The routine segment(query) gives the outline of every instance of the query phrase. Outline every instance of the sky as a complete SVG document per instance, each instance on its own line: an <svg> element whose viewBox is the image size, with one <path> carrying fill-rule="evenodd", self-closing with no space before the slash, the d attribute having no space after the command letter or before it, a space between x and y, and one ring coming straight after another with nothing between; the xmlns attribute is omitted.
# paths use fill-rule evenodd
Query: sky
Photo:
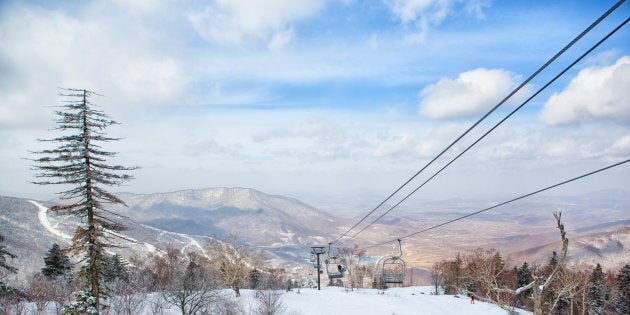
<svg viewBox="0 0 630 315"><path fill-rule="evenodd" d="M297 198L318 206L339 204L374 205L394 191L617 1L371 0L320 0L92 1L0 1L0 195L48 199L62 188L33 185L32 152L51 147L37 139L51 139L55 106L62 104L59 87L87 89L99 93L90 100L120 124L109 128L106 134L123 139L102 145L104 149L119 153L110 163L141 168L130 173L136 178L113 191L150 193L209 187L246 187ZM630 158L630 33L625 26L414 195L417 199L500 198L520 195ZM409 190L416 187L628 17L630 4L625 3L525 87L411 183ZM557 190L558 195L608 189L627 189L630 167L625 165Z"/></svg>

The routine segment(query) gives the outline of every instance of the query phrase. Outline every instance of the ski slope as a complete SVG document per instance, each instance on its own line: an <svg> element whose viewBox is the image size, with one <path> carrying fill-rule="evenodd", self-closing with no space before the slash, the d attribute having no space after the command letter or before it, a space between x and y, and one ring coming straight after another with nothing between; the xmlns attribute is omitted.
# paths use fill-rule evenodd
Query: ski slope
<svg viewBox="0 0 630 315"><path fill-rule="evenodd" d="M68 241L72 239L72 237L55 228L48 219L47 214L48 208L37 202L32 200L27 200L38 208L38 219L40 223L47 231L56 236L64 240Z"/></svg>
<svg viewBox="0 0 630 315"><path fill-rule="evenodd" d="M285 314L318 315L322 314L367 315L411 315L434 314L444 315L481 314L487 315L498 314L505 315L507 312L496 305L477 301L472 305L467 297L458 298L452 295L442 295L436 296L430 294L432 287L418 287L392 288L387 290L382 294L378 294L379 290L371 289L363 289L351 291L347 291L343 288L329 287L318 291L314 289L301 289L299 294L295 289L291 292L285 292L282 296L282 300L286 308ZM529 312L520 310L520 314L532 314Z"/></svg>

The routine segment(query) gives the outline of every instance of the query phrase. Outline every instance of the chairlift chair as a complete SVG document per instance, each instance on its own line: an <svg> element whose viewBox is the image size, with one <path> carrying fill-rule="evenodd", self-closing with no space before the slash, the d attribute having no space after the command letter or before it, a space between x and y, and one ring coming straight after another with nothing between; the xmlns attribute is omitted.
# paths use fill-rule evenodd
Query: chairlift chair
<svg viewBox="0 0 630 315"><path fill-rule="evenodd" d="M330 242L329 245L328 257L325 261L327 274L329 279L335 279L344 277L344 274L346 270L346 263L344 258L337 255L333 256L330 256Z"/></svg>
<svg viewBox="0 0 630 315"><path fill-rule="evenodd" d="M402 252L401 240L398 238L399 251L399 255L395 256L389 257L383 260L382 265L382 277L383 283L400 284L404 282L405 275L406 265L405 261L401 258L403 253Z"/></svg>

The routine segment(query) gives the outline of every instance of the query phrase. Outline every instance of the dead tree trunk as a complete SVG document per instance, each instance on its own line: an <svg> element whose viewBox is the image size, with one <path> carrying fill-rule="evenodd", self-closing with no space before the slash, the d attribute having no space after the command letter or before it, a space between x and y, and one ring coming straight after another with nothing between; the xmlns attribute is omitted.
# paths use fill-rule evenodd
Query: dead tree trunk
<svg viewBox="0 0 630 315"><path fill-rule="evenodd" d="M561 212L554 212L554 216L556 220L558 229L559 229L562 242L562 247L558 262L554 267L550 274L546 277L542 276L533 275L533 281L526 285L514 290L503 288L497 288L496 291L501 292L506 292L517 295L531 288L533 292L534 311L534 315L543 315L544 313L542 302L544 294L564 264L568 248L569 241L566 236L564 226L561 222Z"/></svg>

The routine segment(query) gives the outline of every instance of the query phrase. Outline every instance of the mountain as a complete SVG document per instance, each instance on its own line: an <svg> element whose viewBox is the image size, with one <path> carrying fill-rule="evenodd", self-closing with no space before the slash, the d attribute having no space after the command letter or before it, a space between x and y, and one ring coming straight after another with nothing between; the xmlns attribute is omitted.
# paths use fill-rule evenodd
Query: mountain
<svg viewBox="0 0 630 315"><path fill-rule="evenodd" d="M224 237L233 234L253 245L273 247L310 245L326 241L329 235L341 230L337 227L346 221L333 215L318 210L295 199L274 195L269 195L253 189L243 188L207 188L196 190L184 190L175 192L152 194L122 194L118 196L127 203L128 207L117 207L116 211L138 222L175 232L200 235Z"/></svg>
<svg viewBox="0 0 630 315"><path fill-rule="evenodd" d="M13 277L20 280L44 267L43 258L55 242L64 248L71 244L71 237L78 223L76 219L47 211L47 203L12 197L0 196L0 230L5 237L5 244L10 251L19 257L8 260L9 264L19 268L19 273ZM154 254L161 254L168 245L180 249L185 253L193 251L199 252L203 250L203 244L210 238L199 236L165 231L146 225L140 224L132 220L121 220L129 229L111 238L113 243L121 247L114 251L126 257L136 256L142 258Z"/></svg>
<svg viewBox="0 0 630 315"><path fill-rule="evenodd" d="M612 228L594 233L590 233L573 237L569 237L569 245L566 260L569 265L584 265L593 266L598 263L602 265L604 269L617 271L627 263L630 256L630 226L623 221L616 225L611 224ZM555 242L521 251L515 252L510 255L515 261L527 261L539 264L546 264L549 260L553 251L558 252L561 248L561 242Z"/></svg>
<svg viewBox="0 0 630 315"><path fill-rule="evenodd" d="M124 193L119 195L129 207L116 206L109 209L129 218L121 221L128 229L112 240L123 248L114 251L126 257L135 256L143 257L162 252L168 246L203 253L203 248L208 239L216 237L223 238L234 234L240 241L267 251L270 267L281 267L294 272L302 267L312 244L325 244L331 234L339 233L338 227L344 220L318 210L292 198L265 194L259 191L243 188L209 188L205 189L141 195ZM51 203L31 201L24 199L0 196L0 229L6 237L6 244L18 257L12 264L21 268L20 277L43 268L43 258L54 242L67 247L78 223L75 219L46 211Z"/></svg>
<svg viewBox="0 0 630 315"><path fill-rule="evenodd" d="M241 241L266 250L273 256L270 264L296 272L308 257L308 252L313 244L326 244L330 239L329 235L339 235L343 224L349 221L328 213L320 211L295 199L276 195L270 195L253 189L237 187L233 188L210 188L151 194L137 194L123 193L118 195L129 207L117 207L113 210L122 214L137 222L173 232L224 238L233 234Z"/></svg>

